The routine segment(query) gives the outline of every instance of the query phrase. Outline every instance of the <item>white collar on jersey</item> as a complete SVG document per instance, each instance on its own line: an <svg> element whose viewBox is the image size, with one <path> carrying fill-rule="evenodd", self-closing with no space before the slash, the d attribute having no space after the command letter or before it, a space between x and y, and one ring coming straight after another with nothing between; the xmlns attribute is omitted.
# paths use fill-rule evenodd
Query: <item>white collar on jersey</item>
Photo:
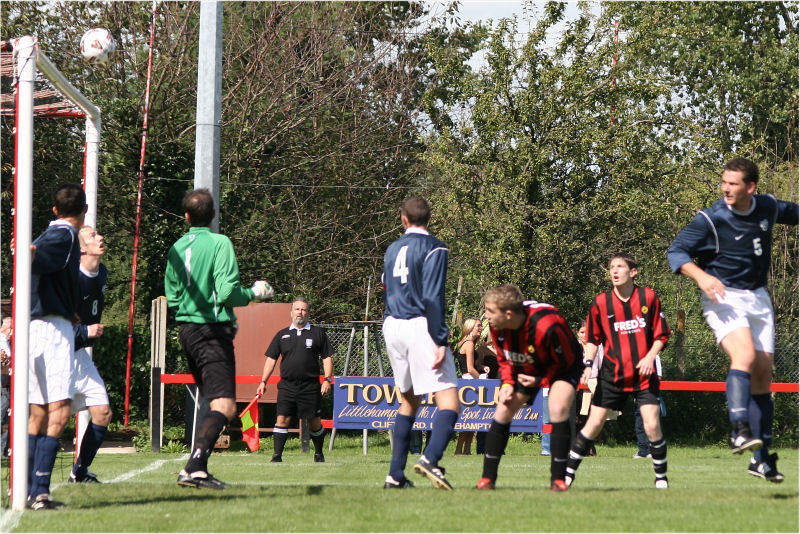
<svg viewBox="0 0 800 534"><path fill-rule="evenodd" d="M409 227L405 230L405 234L414 233L426 235L429 235L429 232L425 229L418 227Z"/></svg>
<svg viewBox="0 0 800 534"><path fill-rule="evenodd" d="M744 216L750 215L754 211L756 207L756 199L754 195L751 199L751 205L749 209L744 211L736 210L730 205L726 205L730 211L737 215Z"/></svg>
<svg viewBox="0 0 800 534"><path fill-rule="evenodd" d="M289 328L290 332L292 330L297 330L297 335L301 335L301 330L310 330L311 327L310 322L305 322L307 323L303 326L304 327L298 328L292 323L290 324Z"/></svg>
<svg viewBox="0 0 800 534"><path fill-rule="evenodd" d="M93 272L88 270L81 263L80 268L80 272L86 276L92 278L96 278L99 274L99 267L98 270Z"/></svg>
<svg viewBox="0 0 800 534"><path fill-rule="evenodd" d="M65 226L70 227L74 229L74 226L69 222L63 219L56 219L51 221L50 221L48 226Z"/></svg>

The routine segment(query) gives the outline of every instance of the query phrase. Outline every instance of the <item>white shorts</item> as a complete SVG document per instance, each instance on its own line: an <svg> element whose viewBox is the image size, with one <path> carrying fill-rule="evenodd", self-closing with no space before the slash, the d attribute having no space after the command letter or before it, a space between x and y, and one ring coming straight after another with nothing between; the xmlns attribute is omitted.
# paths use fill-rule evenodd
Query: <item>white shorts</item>
<svg viewBox="0 0 800 534"><path fill-rule="evenodd" d="M109 401L105 385L93 361L92 357L86 349L82 348L77 350L75 354L76 365L74 371L73 379L75 394L73 397L71 409L72 413L85 409L91 406L97 406L108 405Z"/></svg>
<svg viewBox="0 0 800 534"><path fill-rule="evenodd" d="M718 344L731 332L740 328L749 328L751 333L756 350L768 353L774 353L774 313L770 297L765 288L759 288L755 290L745 290L726 287L723 302L712 302L706 295L702 294L703 315L714 333Z"/></svg>
<svg viewBox="0 0 800 534"><path fill-rule="evenodd" d="M40 318L31 318L29 333L29 404L44 405L54 402L70 399L75 391L71 388L75 362L73 347L74 337L73 327L69 321L62 317L53 315Z"/></svg>
<svg viewBox="0 0 800 534"><path fill-rule="evenodd" d="M426 317L418 317L411 319L399 319L387 316L383 324L383 333L396 385L404 393L413 388L415 395L423 395L457 386L457 376L452 351L447 347L444 363L437 369L432 369L436 345L428 332Z"/></svg>

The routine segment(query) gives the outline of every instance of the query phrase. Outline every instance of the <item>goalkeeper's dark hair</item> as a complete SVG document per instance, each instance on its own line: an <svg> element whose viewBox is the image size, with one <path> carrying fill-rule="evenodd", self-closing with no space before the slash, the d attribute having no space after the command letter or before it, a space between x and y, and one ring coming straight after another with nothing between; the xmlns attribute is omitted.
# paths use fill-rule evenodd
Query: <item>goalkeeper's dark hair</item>
<svg viewBox="0 0 800 534"><path fill-rule="evenodd" d="M424 198L415 196L405 200L401 208L401 214L406 216L410 224L417 226L427 227L430 219L431 213L430 207L428 203Z"/></svg>
<svg viewBox="0 0 800 534"><path fill-rule="evenodd" d="M73 183L68 183L60 186L55 192L53 196L53 204L57 212L59 217L74 217L82 214L86 206L86 196L84 191L81 186Z"/></svg>
<svg viewBox="0 0 800 534"><path fill-rule="evenodd" d="M215 214L213 197L207 188L200 188L189 192L184 196L182 206L185 213L189 214L189 221L192 226L200 227L209 226L214 218Z"/></svg>

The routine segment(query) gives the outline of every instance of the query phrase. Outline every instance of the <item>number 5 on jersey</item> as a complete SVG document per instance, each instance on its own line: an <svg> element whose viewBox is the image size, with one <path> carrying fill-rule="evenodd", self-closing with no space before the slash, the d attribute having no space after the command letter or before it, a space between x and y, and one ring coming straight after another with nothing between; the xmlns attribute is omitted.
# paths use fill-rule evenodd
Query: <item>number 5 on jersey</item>
<svg viewBox="0 0 800 534"><path fill-rule="evenodd" d="M400 277L401 284L406 284L408 280L409 269L406 264L406 257L407 253L408 245L404 245L398 252L395 262L393 270L393 277Z"/></svg>

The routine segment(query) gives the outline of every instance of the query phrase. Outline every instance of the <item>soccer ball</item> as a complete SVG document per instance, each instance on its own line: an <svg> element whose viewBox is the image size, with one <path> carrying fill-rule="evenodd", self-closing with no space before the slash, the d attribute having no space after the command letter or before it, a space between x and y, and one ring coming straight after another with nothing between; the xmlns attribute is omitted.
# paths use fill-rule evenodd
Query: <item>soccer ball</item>
<svg viewBox="0 0 800 534"><path fill-rule="evenodd" d="M85 60L91 63L105 63L116 49L116 44L114 38L107 29L101 28L95 28L87 31L83 36L80 43L80 47L81 53Z"/></svg>

